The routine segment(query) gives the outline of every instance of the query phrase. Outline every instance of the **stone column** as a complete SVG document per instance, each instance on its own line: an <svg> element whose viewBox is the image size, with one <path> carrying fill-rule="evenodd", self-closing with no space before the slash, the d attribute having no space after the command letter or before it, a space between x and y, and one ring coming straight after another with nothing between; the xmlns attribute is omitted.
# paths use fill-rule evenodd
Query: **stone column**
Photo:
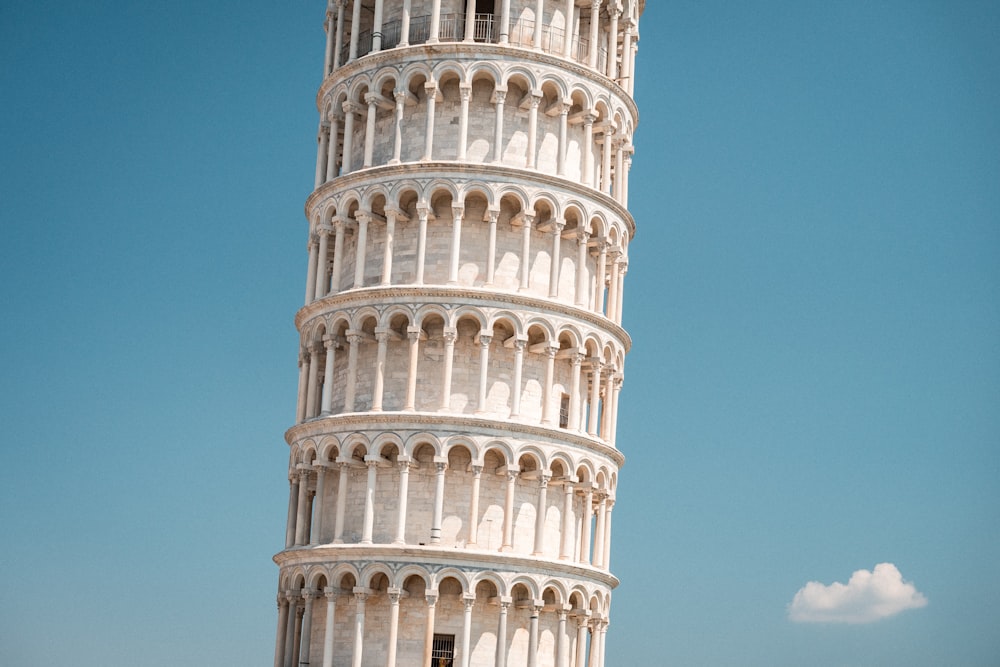
<svg viewBox="0 0 1000 667"><path fill-rule="evenodd" d="M537 127L539 106L542 99L542 95L532 92L530 103L527 153L526 168L531 169L536 169L537 149Z"/></svg>
<svg viewBox="0 0 1000 667"><path fill-rule="evenodd" d="M310 661L312 619L313 605L315 599L318 595L318 591L311 589L304 589L303 594L305 607L303 617L299 653L299 665L308 665Z"/></svg>
<svg viewBox="0 0 1000 667"><path fill-rule="evenodd" d="M542 423L550 426L559 424L555 413L553 396L554 368L555 357L558 351L556 347L546 347L544 353L546 357L545 378L542 411Z"/></svg>
<svg viewBox="0 0 1000 667"><path fill-rule="evenodd" d="M395 105L394 128L394 134L393 155L388 164L393 165L401 163L402 131L403 118L408 91L404 90L396 90L394 93Z"/></svg>
<svg viewBox="0 0 1000 667"><path fill-rule="evenodd" d="M595 533L594 545L592 563L595 568L604 569L604 547L607 495L602 491L599 497Z"/></svg>
<svg viewBox="0 0 1000 667"><path fill-rule="evenodd" d="M573 354L571 360L572 366L570 388L569 412L567 428L571 430L577 431L581 430L581 382L581 369L584 358L583 354L578 352Z"/></svg>
<svg viewBox="0 0 1000 667"><path fill-rule="evenodd" d="M622 379L621 375L616 375L613 385L612 402L611 417L609 429L609 444L615 445L616 435L616 430L619 396L622 385Z"/></svg>
<svg viewBox="0 0 1000 667"><path fill-rule="evenodd" d="M582 180L585 186L593 187L595 175L594 170L594 126L597 116L591 112L587 112L584 117L584 128L585 134L583 150L583 176Z"/></svg>
<svg viewBox="0 0 1000 667"><path fill-rule="evenodd" d="M610 320L614 321L618 311L618 280L620 276L618 269L618 258L621 257L621 252L616 248L609 253L608 262L611 275L611 283L608 287L608 307L605 316Z"/></svg>
<svg viewBox="0 0 1000 667"><path fill-rule="evenodd" d="M507 482L504 505L503 531L501 551L506 552L513 550L512 540L513 526L514 497L516 481L518 476L518 471L508 468L507 473Z"/></svg>
<svg viewBox="0 0 1000 667"><path fill-rule="evenodd" d="M591 391L589 411L589 418L587 430L588 434L596 437L598 433L598 421L600 412L599 408L601 383L601 364L599 358L595 357L591 359Z"/></svg>
<svg viewBox="0 0 1000 667"><path fill-rule="evenodd" d="M429 592L425 595L428 607L427 612L427 621L425 631L424 653L422 663L423 667L432 667L432 657L435 616L437 597L437 591Z"/></svg>
<svg viewBox="0 0 1000 667"><path fill-rule="evenodd" d="M442 398L441 411L450 411L451 390L452 380L452 373L454 357L454 347L457 336L457 330L446 328L443 334L445 347L444 360L444 366L442 384Z"/></svg>
<svg viewBox="0 0 1000 667"><path fill-rule="evenodd" d="M367 482L364 506L362 544L371 544L373 540L374 512L374 506L377 478L377 471L379 459L379 455L366 455L365 462L367 466Z"/></svg>
<svg viewBox="0 0 1000 667"><path fill-rule="evenodd" d="M624 292L624 278L627 271L627 262L623 259L619 261L619 278L617 288L617 293L616 306L614 320L616 323L621 324L622 318L622 307Z"/></svg>
<svg viewBox="0 0 1000 667"><path fill-rule="evenodd" d="M321 404L321 414L325 416L332 413L332 394L334 367L335 361L336 340L333 336L329 335L324 336L323 343L326 350L326 354L322 395Z"/></svg>
<svg viewBox="0 0 1000 667"><path fill-rule="evenodd" d="M522 385L523 363L524 352L526 345L526 340L515 340L514 345L515 350L514 371L512 393L512 402L511 417L514 418L520 416L520 405Z"/></svg>
<svg viewBox="0 0 1000 667"><path fill-rule="evenodd" d="M607 66L606 74L610 79L615 80L618 74L617 67L618 38L618 23L620 12L613 1L608 5L609 20L610 18L609 31L609 40Z"/></svg>
<svg viewBox="0 0 1000 667"><path fill-rule="evenodd" d="M358 105L352 101L345 101L343 104L343 110L345 115L344 128L344 138L341 165L341 174L345 175L349 173L353 170L353 161L352 157L353 149L353 140L355 116L359 111Z"/></svg>
<svg viewBox="0 0 1000 667"><path fill-rule="evenodd" d="M312 527L310 531L310 545L316 545L320 543L325 493L325 483L326 469L325 465L316 465L317 482L316 493L314 504Z"/></svg>
<svg viewBox="0 0 1000 667"><path fill-rule="evenodd" d="M352 5L352 14L351 33L349 47L349 62L357 59L358 55L358 46L360 30L360 13L362 4L361 0L353 0Z"/></svg>
<svg viewBox="0 0 1000 667"><path fill-rule="evenodd" d="M318 253L317 245L314 241L311 233L307 244L307 248L309 255L308 259L307 276L305 298L305 304L307 305L315 299L315 287Z"/></svg>
<svg viewBox="0 0 1000 667"><path fill-rule="evenodd" d="M427 106L427 110L425 136L425 151L421 161L428 161L432 160L433 152L433 143L436 97L438 93L437 84L434 82L426 82L425 87ZM435 30L436 23L432 28L432 35ZM428 41L437 42L436 38ZM435 0L437 4L441 0Z"/></svg>
<svg viewBox="0 0 1000 667"><path fill-rule="evenodd" d="M298 617L299 617L298 606L298 597L294 592L290 591L285 595L288 602L288 610L287 621L284 644L283 667L293 667L293 657L296 652L295 648L295 635Z"/></svg>
<svg viewBox="0 0 1000 667"><path fill-rule="evenodd" d="M613 402L613 396L615 377L615 372L612 366L607 375L604 396L604 401L602 406L601 427L601 438L607 442L611 441L610 429L612 418L611 414Z"/></svg>
<svg viewBox="0 0 1000 667"><path fill-rule="evenodd" d="M557 157L557 175L566 177L566 159L568 143L568 115L570 107L569 103L563 103L561 107L559 126L559 143Z"/></svg>
<svg viewBox="0 0 1000 667"><path fill-rule="evenodd" d="M416 264L414 284L419 285L423 284L426 253L426 242L428 218L431 210L425 206L417 206L418 218L418 233L416 255Z"/></svg>
<svg viewBox="0 0 1000 667"><path fill-rule="evenodd" d="M580 563L587 565L591 564L591 550L592 528L593 504L593 490L592 483L588 483L584 492L582 524L583 530L581 544Z"/></svg>
<svg viewBox="0 0 1000 667"><path fill-rule="evenodd" d="M372 40L372 54L381 51L382 45L383 4L383 0L375 0L373 21Z"/></svg>
<svg viewBox="0 0 1000 667"><path fill-rule="evenodd" d="M409 34L411 14L411 0L403 0L401 23L400 43L397 45L401 47L409 46Z"/></svg>
<svg viewBox="0 0 1000 667"><path fill-rule="evenodd" d="M296 408L296 423L300 423L305 420L307 405L307 394L309 367L309 357L307 352L300 351L298 364L299 371L298 394Z"/></svg>
<svg viewBox="0 0 1000 667"><path fill-rule="evenodd" d="M498 164L502 162L503 152L503 137L504 121L503 117L505 100L507 89L503 87L498 86L493 93L495 108L494 156L494 162Z"/></svg>
<svg viewBox="0 0 1000 667"><path fill-rule="evenodd" d="M461 663L462 667L470 667L471 647L471 637L472 615L473 608L475 601L475 595L467 592L463 597L464 613L462 638Z"/></svg>
<svg viewBox="0 0 1000 667"><path fill-rule="evenodd" d="M605 533L603 542L604 550L603 562L605 569L610 569L611 528L612 511L614 504L614 499L609 497L606 504L605 513L606 517L605 522Z"/></svg>
<svg viewBox="0 0 1000 667"><path fill-rule="evenodd" d="M469 547L476 546L478 539L478 524L479 502L480 489L483 466L479 465L472 465L471 469L473 477L470 494L469 525L469 535L466 546Z"/></svg>
<svg viewBox="0 0 1000 667"><path fill-rule="evenodd" d="M467 157L469 107L471 96L471 84L467 83L460 83L460 117L459 136L458 161L465 161ZM474 1L470 0L470 3Z"/></svg>
<svg viewBox="0 0 1000 667"><path fill-rule="evenodd" d="M329 147L329 125L325 123L321 123L317 135L318 146L315 173L314 189L318 189L326 180L325 168L327 163L327 154Z"/></svg>
<svg viewBox="0 0 1000 667"><path fill-rule="evenodd" d="M555 663L556 667L569 667L569 639L567 633L567 609L557 609L558 625L556 643L556 658Z"/></svg>
<svg viewBox="0 0 1000 667"><path fill-rule="evenodd" d="M408 378L404 411L411 412L415 411L416 407L416 390L418 373L419 351L419 342L423 334L422 329L418 326L410 326L407 331L409 351Z"/></svg>
<svg viewBox="0 0 1000 667"><path fill-rule="evenodd" d="M564 37L563 51L562 55L566 58L572 58L572 45L574 33L575 0L566 0L565 10L565 23L566 27Z"/></svg>
<svg viewBox="0 0 1000 667"><path fill-rule="evenodd" d="M522 239L520 281L519 289L526 292L530 286L530 237L534 222L534 214L523 214Z"/></svg>
<svg viewBox="0 0 1000 667"><path fill-rule="evenodd" d="M323 661L323 667L332 667L333 663L334 633L336 605L336 590L331 587L324 588L324 593L327 600L327 607L324 638Z"/></svg>
<svg viewBox="0 0 1000 667"><path fill-rule="evenodd" d="M475 12L476 0L467 0L465 12L465 22L464 42L474 42Z"/></svg>
<svg viewBox="0 0 1000 667"><path fill-rule="evenodd" d="M309 350L309 368L307 389L306 412L305 417L308 419L316 416L318 412L318 407L317 403L318 375L319 368L318 359L318 346L311 346Z"/></svg>
<svg viewBox="0 0 1000 667"><path fill-rule="evenodd" d="M590 626L591 638L590 646L589 667L599 667L599 660L600 652L599 639L600 641L599 632L600 620L596 617L594 617L591 622Z"/></svg>
<svg viewBox="0 0 1000 667"><path fill-rule="evenodd" d="M431 21L429 38L428 38L427 43L436 43L439 41L440 27L440 20L441 0L432 0L432 6L430 22Z"/></svg>
<svg viewBox="0 0 1000 667"><path fill-rule="evenodd" d="M497 231L497 224L500 213L499 209L491 209L487 210L488 236L486 274L484 286L489 287L493 287L495 276L496 253Z"/></svg>
<svg viewBox="0 0 1000 667"><path fill-rule="evenodd" d="M569 560L571 555L574 517L573 512L574 488L573 484L567 479L563 484L564 497L563 520L560 554L559 560Z"/></svg>
<svg viewBox="0 0 1000 667"><path fill-rule="evenodd" d="M298 496L299 492L299 485L294 475L289 478L290 487L288 511L287 515L285 549L291 548L294 545L295 541Z"/></svg>
<svg viewBox="0 0 1000 667"><path fill-rule="evenodd" d="M331 274L331 287L330 294L337 294L340 290L340 280L343 262L343 252L345 240L345 224L344 220L338 217L333 222L335 233L334 258Z"/></svg>
<svg viewBox="0 0 1000 667"><path fill-rule="evenodd" d="M371 411L376 412L382 411L383 407L387 346L389 335L389 330L385 329L376 329L375 334L377 342L377 354L375 368L375 379L373 391L373 402L371 407Z"/></svg>
<svg viewBox="0 0 1000 667"><path fill-rule="evenodd" d="M547 504L547 489L550 478L549 475L542 474L539 478L539 489L536 513L534 543L533 555L539 556L543 555L545 548L545 527Z"/></svg>
<svg viewBox="0 0 1000 667"><path fill-rule="evenodd" d="M499 602L500 608L497 633L496 657L495 662L496 667L507 667L507 623L508 611L512 600L508 597L501 597Z"/></svg>
<svg viewBox="0 0 1000 667"><path fill-rule="evenodd" d="M529 640L527 662L527 667L538 667L539 614L542 607L537 601L532 605L529 620Z"/></svg>
<svg viewBox="0 0 1000 667"><path fill-rule="evenodd" d="M542 42L544 11L544 0L536 0L535 15L533 38L533 48L538 49L542 49Z"/></svg>
<svg viewBox="0 0 1000 667"><path fill-rule="evenodd" d="M367 107L364 154L363 168L369 168L373 166L374 150L375 127L377 116L377 107L378 95L371 93L366 93L365 100Z"/></svg>
<svg viewBox="0 0 1000 667"><path fill-rule="evenodd" d="M577 654L576 667L586 667L586 644L589 620L588 617L591 612L587 611L577 616Z"/></svg>
<svg viewBox="0 0 1000 667"><path fill-rule="evenodd" d="M440 544L441 538L443 515L443 507L445 487L445 474L447 467L446 461L435 461L436 471L436 480L435 493L430 540L430 544Z"/></svg>
<svg viewBox="0 0 1000 667"><path fill-rule="evenodd" d="M549 290L548 298L556 298L558 294L560 271L560 253L562 237L562 232L566 224L564 220L557 219L553 221L553 246L550 267Z"/></svg>
<svg viewBox="0 0 1000 667"><path fill-rule="evenodd" d="M586 263L588 254L588 250L589 234L586 230L581 228L577 234L577 255L576 278L576 292L575 305L579 307L586 307L587 299Z"/></svg>
<svg viewBox="0 0 1000 667"><path fill-rule="evenodd" d="M307 515L308 503L308 486L309 472L306 468L298 471L299 479L296 526L295 535L295 546L303 546L306 544L305 537L309 519Z"/></svg>
<svg viewBox="0 0 1000 667"><path fill-rule="evenodd" d="M390 603L390 620L387 647L386 667L396 667L399 617L399 606L402 590L398 588L394 588L390 587L387 591Z"/></svg>
<svg viewBox="0 0 1000 667"><path fill-rule="evenodd" d="M609 120L608 122L604 124L602 163L602 176L601 191L606 194L610 194L612 185L612 157L614 129Z"/></svg>
<svg viewBox="0 0 1000 667"><path fill-rule="evenodd" d="M480 334L479 339L480 351L479 390L476 414L482 414L488 412L487 407L488 372L489 368L489 348L493 336Z"/></svg>
<svg viewBox="0 0 1000 667"><path fill-rule="evenodd" d="M279 594L277 598L278 613L277 630L275 654L274 661L274 667L283 667L284 662L285 648L284 642L286 630L289 606L288 600Z"/></svg>
<svg viewBox="0 0 1000 667"><path fill-rule="evenodd" d="M588 63L591 68L597 69L598 61L598 48L599 26L601 0L591 0L591 12L589 42Z"/></svg>
<svg viewBox="0 0 1000 667"><path fill-rule="evenodd" d="M366 600L368 596L364 589L356 587L354 590L354 594L356 601L355 628L352 655L352 667L362 667L364 637L365 609Z"/></svg>
<svg viewBox="0 0 1000 667"><path fill-rule="evenodd" d="M452 205L452 212L453 220L451 245L450 252L450 263L448 284L458 284L458 275L460 259L461 234L464 215L464 206Z"/></svg>
<svg viewBox="0 0 1000 667"><path fill-rule="evenodd" d="M327 295L327 287L329 283L326 268L327 268L329 236L334 230L329 226L324 224L319 226L317 230L319 238L319 248L316 265L314 299L321 299Z"/></svg>
<svg viewBox="0 0 1000 667"><path fill-rule="evenodd" d="M402 216L402 213L396 210L386 210L386 217L385 238L383 256L383 270L380 285L385 286L390 286L392 279L392 267L394 248L396 218Z"/></svg>
<svg viewBox="0 0 1000 667"><path fill-rule="evenodd" d="M605 667L605 652L607 628L609 624L607 620L602 620L600 624L599 637L599 655L598 667Z"/></svg>
<svg viewBox="0 0 1000 667"><path fill-rule="evenodd" d="M614 178L612 191L614 199L621 204L623 199L624 169L624 149L623 151L624 137L616 142L615 151L615 165Z"/></svg>
<svg viewBox="0 0 1000 667"><path fill-rule="evenodd" d="M606 276L606 269L608 244L603 239L598 242L598 254L597 265L598 273L595 285L594 312L600 315L604 315L604 299Z"/></svg>
<svg viewBox="0 0 1000 667"><path fill-rule="evenodd" d="M366 212L358 211L354 214L358 224L357 234L356 255L354 282L353 288L360 288L364 286L364 274L366 266L367 231L371 216Z"/></svg>
<svg viewBox="0 0 1000 667"><path fill-rule="evenodd" d="M334 543L340 544L343 543L343 536L346 502L347 496L348 474L349 463L343 461L339 463L340 470L338 484L338 494L335 518L335 531Z"/></svg>
<svg viewBox="0 0 1000 667"><path fill-rule="evenodd" d="M340 60L343 43L344 19L346 0L334 0L337 7L337 22L335 42L333 54L333 64L332 69L335 70L341 66Z"/></svg>
<svg viewBox="0 0 1000 667"><path fill-rule="evenodd" d="M509 44L510 13L510 0L501 0L501 7L499 33L498 43L503 44Z"/></svg>
<svg viewBox="0 0 1000 667"><path fill-rule="evenodd" d="M406 520L407 516L408 486L409 473L411 462L408 457L401 457L396 460L399 466L399 483L397 509L397 523L396 536L394 540L394 544L399 545L405 545Z"/></svg>
<svg viewBox="0 0 1000 667"><path fill-rule="evenodd" d="M330 139L329 147L327 153L326 178L326 182L332 181L337 175L337 147L340 124L340 116L336 114L331 114L329 135Z"/></svg>
<svg viewBox="0 0 1000 667"><path fill-rule="evenodd" d="M355 400L357 377L357 370L360 344L362 339L360 332L348 330L347 337L349 348L347 379L345 390L345 399L344 412L349 413L355 411Z"/></svg>

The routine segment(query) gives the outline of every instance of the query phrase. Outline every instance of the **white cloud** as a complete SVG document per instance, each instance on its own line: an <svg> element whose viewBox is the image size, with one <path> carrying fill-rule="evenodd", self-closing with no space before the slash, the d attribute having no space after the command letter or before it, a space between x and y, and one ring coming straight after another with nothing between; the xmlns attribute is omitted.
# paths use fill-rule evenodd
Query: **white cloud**
<svg viewBox="0 0 1000 667"><path fill-rule="evenodd" d="M855 571L846 585L838 582L827 585L817 582L809 582L796 593L788 608L789 619L795 622L831 623L868 623L897 614L908 609L920 608L927 605L927 600L912 583L904 581L900 572L893 563L882 563L875 566L873 571L863 570Z"/></svg>

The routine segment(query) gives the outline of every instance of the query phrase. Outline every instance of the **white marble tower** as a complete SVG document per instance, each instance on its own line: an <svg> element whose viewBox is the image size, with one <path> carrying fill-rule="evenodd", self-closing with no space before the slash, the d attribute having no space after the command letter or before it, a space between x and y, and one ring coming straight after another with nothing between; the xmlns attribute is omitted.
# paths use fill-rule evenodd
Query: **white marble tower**
<svg viewBox="0 0 1000 667"><path fill-rule="evenodd" d="M305 304L294 319L300 335L298 411L288 432L290 493L285 548L274 557L280 569L275 667L496 667L603 667L614 577L609 568L611 519L622 456L615 442L617 408L629 338L620 325L628 246L635 228L627 206L633 132L639 116L631 94L642 0L331 0L326 12L326 57L317 100L320 118L315 186L304 207L309 224Z"/></svg>

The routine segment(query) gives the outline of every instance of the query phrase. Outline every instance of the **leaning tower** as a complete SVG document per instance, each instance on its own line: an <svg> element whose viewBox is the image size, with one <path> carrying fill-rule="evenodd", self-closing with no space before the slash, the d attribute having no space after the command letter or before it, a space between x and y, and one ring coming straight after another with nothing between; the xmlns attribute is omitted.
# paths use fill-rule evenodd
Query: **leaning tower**
<svg viewBox="0 0 1000 667"><path fill-rule="evenodd" d="M623 285L634 222L626 207L636 108L631 95L642 0L332 0L327 8L324 77L316 98L320 117L315 186L304 207L309 224L305 305L294 318L300 337L298 406L295 425L288 430L290 488L285 548L274 557L280 569L275 667L477 666L602 667L614 577L609 568L611 519L622 455L615 441L618 398L630 339L621 326Z"/></svg>

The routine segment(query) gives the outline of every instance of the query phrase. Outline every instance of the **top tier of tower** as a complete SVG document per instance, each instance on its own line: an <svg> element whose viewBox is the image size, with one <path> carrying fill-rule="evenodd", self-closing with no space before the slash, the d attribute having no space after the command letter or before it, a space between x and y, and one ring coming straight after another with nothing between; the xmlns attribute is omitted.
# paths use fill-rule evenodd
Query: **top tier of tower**
<svg viewBox="0 0 1000 667"><path fill-rule="evenodd" d="M631 95L639 18L644 7L644 0L329 0L326 27L328 35L324 75L333 75L342 67L374 53L412 46L447 43L494 45L543 53L587 68L610 79Z"/></svg>

